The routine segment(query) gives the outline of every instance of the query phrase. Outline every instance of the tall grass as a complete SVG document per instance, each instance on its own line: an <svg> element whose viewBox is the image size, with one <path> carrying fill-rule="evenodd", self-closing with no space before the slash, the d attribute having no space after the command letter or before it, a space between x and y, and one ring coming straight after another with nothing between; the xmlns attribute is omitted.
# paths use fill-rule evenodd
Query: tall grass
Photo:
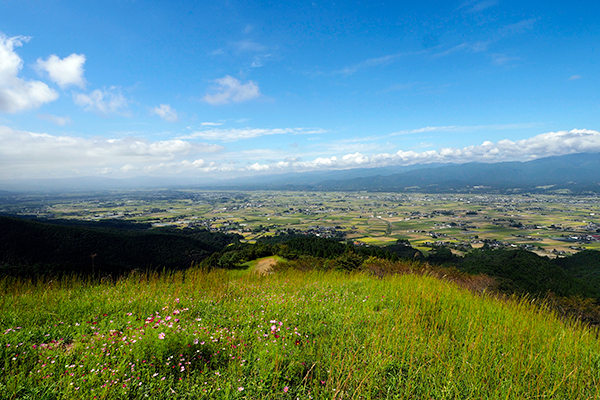
<svg viewBox="0 0 600 400"><path fill-rule="evenodd" d="M176 273L138 274L112 282L96 282L78 277L32 283L8 278L0 282L0 399L100 399L145 398L162 399L264 398L449 399L600 399L600 343L590 331L576 323L567 323L525 300L506 301L477 296L451 282L410 274L379 278L360 273L282 271L265 277L236 271L189 271Z"/></svg>

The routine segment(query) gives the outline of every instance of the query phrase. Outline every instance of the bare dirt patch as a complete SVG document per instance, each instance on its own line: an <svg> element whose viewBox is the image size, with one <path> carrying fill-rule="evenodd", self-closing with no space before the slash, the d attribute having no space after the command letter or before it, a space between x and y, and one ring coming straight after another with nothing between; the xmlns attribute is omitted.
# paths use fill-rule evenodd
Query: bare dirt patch
<svg viewBox="0 0 600 400"><path fill-rule="evenodd" d="M275 258L266 258L259 261L258 262L255 267L254 272L259 274L261 275L265 275L271 272L272 267L278 262Z"/></svg>

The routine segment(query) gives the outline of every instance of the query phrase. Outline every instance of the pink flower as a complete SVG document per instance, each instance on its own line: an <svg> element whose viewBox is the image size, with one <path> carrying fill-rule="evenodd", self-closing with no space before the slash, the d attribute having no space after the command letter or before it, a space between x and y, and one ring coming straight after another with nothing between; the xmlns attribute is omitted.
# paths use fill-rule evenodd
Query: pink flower
<svg viewBox="0 0 600 400"><path fill-rule="evenodd" d="M288 392L289 388L290 387L286 386L283 388L283 392L286 393Z"/></svg>
<svg viewBox="0 0 600 400"><path fill-rule="evenodd" d="M159 339L163 340L165 337L165 333L163 333L161 332L158 336Z"/></svg>
<svg viewBox="0 0 600 400"><path fill-rule="evenodd" d="M240 391L240 392L244 390L244 388L242 387L238 387L238 391Z"/></svg>

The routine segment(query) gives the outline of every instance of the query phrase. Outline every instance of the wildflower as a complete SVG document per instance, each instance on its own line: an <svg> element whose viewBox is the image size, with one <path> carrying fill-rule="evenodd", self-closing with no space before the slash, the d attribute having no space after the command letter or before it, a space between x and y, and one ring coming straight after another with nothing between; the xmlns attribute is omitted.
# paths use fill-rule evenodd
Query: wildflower
<svg viewBox="0 0 600 400"><path fill-rule="evenodd" d="M288 392L289 388L290 387L286 386L283 388L283 392L286 393Z"/></svg>
<svg viewBox="0 0 600 400"><path fill-rule="evenodd" d="M244 388L242 387L238 387L238 391L240 391L240 392L244 390Z"/></svg>
<svg viewBox="0 0 600 400"><path fill-rule="evenodd" d="M163 340L165 337L165 333L163 333L161 332L158 336L159 339Z"/></svg>

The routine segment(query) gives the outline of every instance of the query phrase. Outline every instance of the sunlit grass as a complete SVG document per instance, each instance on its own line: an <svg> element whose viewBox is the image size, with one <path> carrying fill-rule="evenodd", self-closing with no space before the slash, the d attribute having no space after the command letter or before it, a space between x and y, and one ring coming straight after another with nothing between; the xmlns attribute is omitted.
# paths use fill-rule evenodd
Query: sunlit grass
<svg viewBox="0 0 600 400"><path fill-rule="evenodd" d="M582 326L567 324L525 300L506 301L479 297L449 282L413 275L392 276L380 279L363 274L288 271L261 277L244 271L191 271L172 274L134 275L116 282L96 282L75 278L34 283L7 278L0 282L0 358L2 367L0 398L71 399L176 398L352 398L521 399L534 398L591 399L600 397L600 346L595 336Z"/></svg>
<svg viewBox="0 0 600 400"><path fill-rule="evenodd" d="M356 240L370 245L374 245L383 246L393 244L398 240L396 238L381 236L379 237L364 237Z"/></svg>

